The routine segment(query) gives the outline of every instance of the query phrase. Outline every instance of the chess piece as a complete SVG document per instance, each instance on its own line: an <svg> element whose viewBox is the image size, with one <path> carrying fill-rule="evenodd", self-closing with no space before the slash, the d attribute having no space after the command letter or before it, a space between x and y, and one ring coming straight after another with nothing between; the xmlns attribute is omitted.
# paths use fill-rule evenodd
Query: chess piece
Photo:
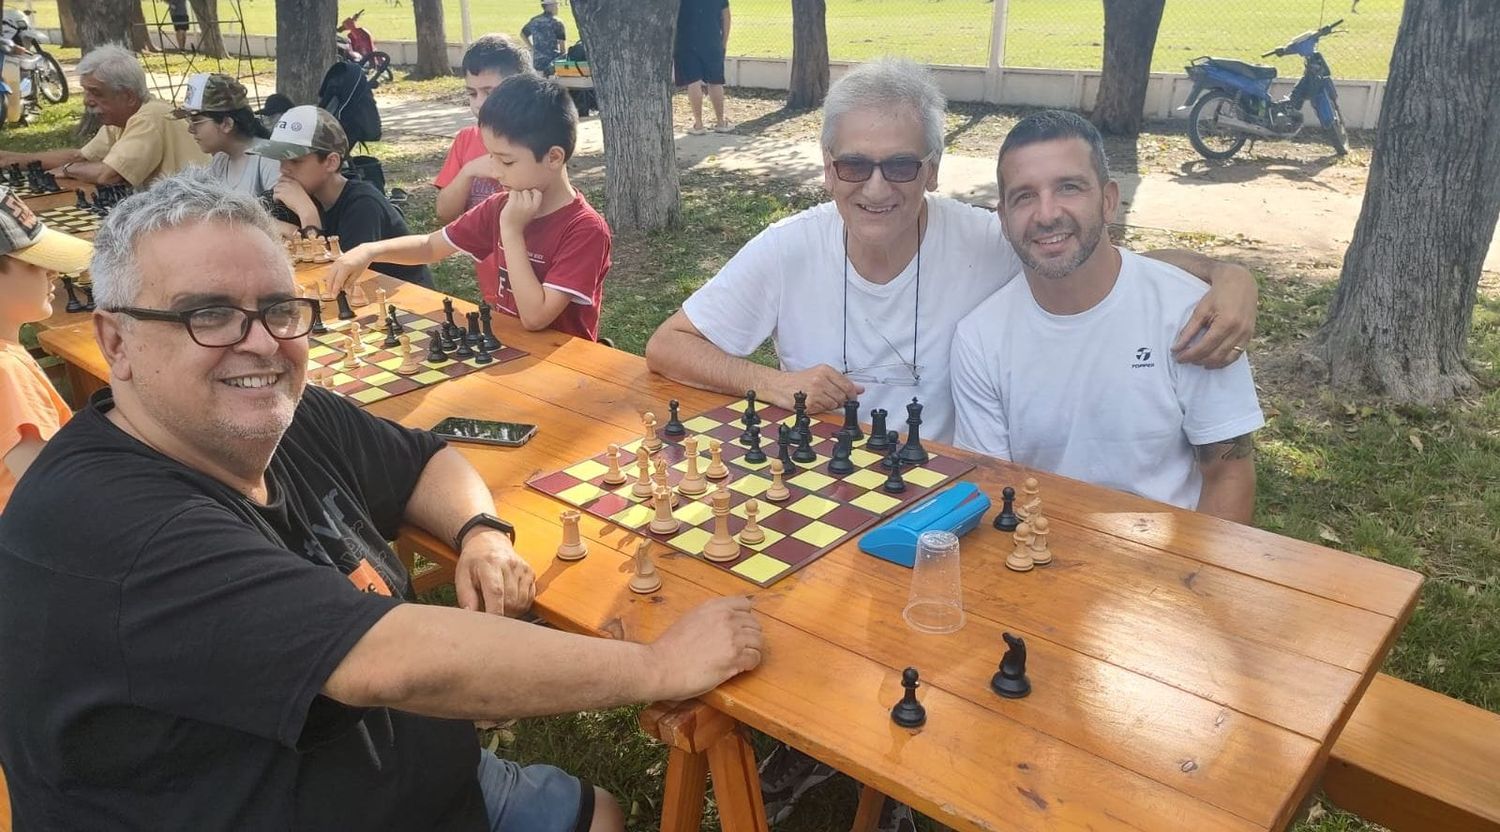
<svg viewBox="0 0 1500 832"><path fill-rule="evenodd" d="M466 312L466 318L467 330L465 338L468 343L473 346L477 346L483 341L480 329L478 312Z"/></svg>
<svg viewBox="0 0 1500 832"><path fill-rule="evenodd" d="M607 456L609 468L600 481L607 485L620 485L626 482L627 478L620 466L620 447L616 443L608 446Z"/></svg>
<svg viewBox="0 0 1500 832"><path fill-rule="evenodd" d="M918 670L913 667L908 667L903 670L901 683L904 690L903 698L892 708L891 717L893 722L902 728L917 728L925 724L926 718L925 708L921 705L916 696L916 690L920 684Z"/></svg>
<svg viewBox="0 0 1500 832"><path fill-rule="evenodd" d="M1031 521L1033 534L1030 543L1030 553L1033 564L1040 566L1050 564L1053 558L1048 546L1049 522L1045 516L1035 515Z"/></svg>
<svg viewBox="0 0 1500 832"><path fill-rule="evenodd" d="M88 210L90 206L88 196L83 188L75 189L76 198L74 207L79 210Z"/></svg>
<svg viewBox="0 0 1500 832"><path fill-rule="evenodd" d="M779 424L778 429L778 458L785 472L794 472L798 470L791 454L791 444L793 440L793 430L785 424Z"/></svg>
<svg viewBox="0 0 1500 832"><path fill-rule="evenodd" d="M429 335L429 347L426 362L433 364L442 364L448 360L447 354L443 351L441 340L438 336Z"/></svg>
<svg viewBox="0 0 1500 832"><path fill-rule="evenodd" d="M740 421L746 427L739 438L740 443L748 445L751 440L751 428L760 424L762 420L756 408L757 398L757 393L753 389L746 392L746 407Z"/></svg>
<svg viewBox="0 0 1500 832"><path fill-rule="evenodd" d="M444 297L442 305L444 316L444 331L451 340L451 334L456 327L454 316L456 315L452 298Z"/></svg>
<svg viewBox="0 0 1500 832"><path fill-rule="evenodd" d="M350 305L350 300L347 292L340 290L336 297L338 313L338 319L343 320L352 320L356 315Z"/></svg>
<svg viewBox="0 0 1500 832"><path fill-rule="evenodd" d="M350 338L354 341L357 354L362 354L366 352L366 345L364 341L364 334L362 328L357 320L350 323L347 331Z"/></svg>
<svg viewBox="0 0 1500 832"><path fill-rule="evenodd" d="M393 371L399 375L413 375L423 369L421 358L411 349L410 335L403 333L398 336L401 364Z"/></svg>
<svg viewBox="0 0 1500 832"><path fill-rule="evenodd" d="M994 692L1005 698L1023 698L1031 692L1031 686L1025 671L1027 654L1024 639L1003 631L1002 636L1007 646L997 671L991 679L991 687Z"/></svg>
<svg viewBox="0 0 1500 832"><path fill-rule="evenodd" d="M1030 571L1034 566L1031 555L1030 544L1032 536L1032 529L1028 522L1021 521L1013 534L1013 550L1006 560L1006 567L1014 571L1021 572Z"/></svg>
<svg viewBox="0 0 1500 832"><path fill-rule="evenodd" d="M84 305L84 311L94 311L96 307L94 298L94 294L91 281L88 283L80 283L79 287L85 296Z"/></svg>
<svg viewBox="0 0 1500 832"><path fill-rule="evenodd" d="M326 238L326 243L333 259L337 259L343 255L341 247L339 235L334 235Z"/></svg>
<svg viewBox="0 0 1500 832"><path fill-rule="evenodd" d="M1020 521L1014 510L1015 490L1008 486L1002 489L1002 506L1000 511L993 522L994 528L1004 532L1014 532Z"/></svg>
<svg viewBox="0 0 1500 832"><path fill-rule="evenodd" d="M1034 478L1028 477L1023 481L1019 504L1015 512L1021 520L1031 520L1033 511L1039 513L1041 506L1038 481Z"/></svg>
<svg viewBox="0 0 1500 832"><path fill-rule="evenodd" d="M396 347L399 343L393 320L387 318L386 325L386 335L382 342L382 349L390 349Z"/></svg>
<svg viewBox="0 0 1500 832"><path fill-rule="evenodd" d="M475 363L481 365L492 363L494 359L482 337L481 337L476 347Z"/></svg>
<svg viewBox="0 0 1500 832"><path fill-rule="evenodd" d="M395 325L396 330L398 334L404 332L405 328L400 322L398 313L396 307L392 304L384 307L387 311L387 316Z"/></svg>
<svg viewBox="0 0 1500 832"><path fill-rule="evenodd" d="M318 296L321 301L328 302L332 302L336 299L332 289L332 284L326 275L317 279L316 283L318 291ZM296 253L301 244L301 239L299 238L288 245L293 247L292 251L294 262L297 262Z"/></svg>
<svg viewBox="0 0 1500 832"><path fill-rule="evenodd" d="M708 443L710 455L710 463L704 472L704 476L708 479L717 481L725 479L730 475L727 467L722 460L722 443L715 439L709 438Z"/></svg>
<svg viewBox="0 0 1500 832"><path fill-rule="evenodd" d="M669 418L663 430L664 434L669 437L681 437L686 435L686 428L680 420L679 410L680 404L677 399L669 400Z"/></svg>
<svg viewBox="0 0 1500 832"><path fill-rule="evenodd" d="M889 455L890 467L890 472L886 480L882 485L882 491L891 494L904 493L907 487L901 474L901 470L903 462L898 452L894 451Z"/></svg>
<svg viewBox="0 0 1500 832"><path fill-rule="evenodd" d="M64 287L68 300L65 308L67 312L74 313L83 311L84 307L80 300L78 299L75 288L75 280L70 276L64 276L62 279Z"/></svg>
<svg viewBox="0 0 1500 832"><path fill-rule="evenodd" d="M387 294L383 286L377 285L375 291L375 299L374 303L377 310L387 310ZM394 314L389 316L394 318Z"/></svg>
<svg viewBox="0 0 1500 832"><path fill-rule="evenodd" d="M652 478L650 456L648 451L643 447L637 447L637 478L631 489L632 495L637 498L644 499L652 497L654 486Z"/></svg>
<svg viewBox="0 0 1500 832"><path fill-rule="evenodd" d="M650 539L642 538L638 544L634 557L634 573L628 584L630 591L640 594L650 594L660 589L661 581L649 553Z"/></svg>
<svg viewBox="0 0 1500 832"><path fill-rule="evenodd" d="M678 503L677 492L669 487L668 467L666 461L659 457L655 457L653 466L652 479L654 487L665 490L669 497L670 503L674 508Z"/></svg>
<svg viewBox="0 0 1500 832"><path fill-rule="evenodd" d="M809 428L809 418L807 412L807 393L798 390L794 395L794 439L800 439L803 431Z"/></svg>
<svg viewBox="0 0 1500 832"><path fill-rule="evenodd" d="M312 325L311 332L318 335L325 334L329 331L326 324L323 319L322 310L322 303L315 298L312 298L314 309L314 317Z"/></svg>
<svg viewBox="0 0 1500 832"><path fill-rule="evenodd" d="M649 525L651 533L666 535L676 533L682 524L672 513L673 501L671 493L667 488L659 486L654 489L653 499L656 512Z"/></svg>
<svg viewBox="0 0 1500 832"><path fill-rule="evenodd" d="M704 493L708 490L708 484L699 467L698 437L690 436L683 440L682 444L685 456L686 470L683 477L677 487L678 491L685 496L695 497Z"/></svg>
<svg viewBox="0 0 1500 832"><path fill-rule="evenodd" d="M746 463L757 464L766 462L767 457L761 447L760 425L751 425L746 429L749 436L748 449L742 458Z"/></svg>
<svg viewBox="0 0 1500 832"><path fill-rule="evenodd" d="M562 524L562 541L556 553L558 559L566 561L574 561L582 559L587 553L587 545L582 541L579 525L581 516L579 511L570 509L561 512L560 517Z"/></svg>
<svg viewBox="0 0 1500 832"><path fill-rule="evenodd" d="M713 517L713 530L711 538L704 544L703 554L706 559L716 562L726 562L738 558L740 554L740 546L731 535L729 530L730 496L724 485L720 484L715 490L710 499Z"/></svg>
<svg viewBox="0 0 1500 832"><path fill-rule="evenodd" d="M333 259L322 237L314 238L313 244L315 248L313 257L313 261L319 263L331 263ZM359 303L355 300L356 305L364 305Z"/></svg>
<svg viewBox="0 0 1500 832"><path fill-rule="evenodd" d="M657 421L653 412L648 411L642 414L643 432L642 446L652 453L659 451L663 446L663 442L657 432Z"/></svg>
<svg viewBox="0 0 1500 832"><path fill-rule="evenodd" d="M906 442L901 449L900 455L903 462L912 465L923 465L929 460L929 455L921 443L920 436L920 427L922 423L921 414L923 407L915 396L906 407L908 414L907 424L908 428Z"/></svg>
<svg viewBox="0 0 1500 832"><path fill-rule="evenodd" d="M801 463L816 462L817 456L812 447L812 434L809 426L801 429L794 428L798 444L796 451L792 455L792 460Z"/></svg>
<svg viewBox="0 0 1500 832"><path fill-rule="evenodd" d="M452 357L457 360L466 360L472 358L475 354L469 342L460 329L453 340L455 346Z"/></svg>
<svg viewBox="0 0 1500 832"><path fill-rule="evenodd" d="M495 335L492 326L492 307L487 301L480 301L479 316L481 332L481 341L490 352L496 352L502 349L503 345Z"/></svg>
<svg viewBox="0 0 1500 832"><path fill-rule="evenodd" d="M897 431L892 430L887 432L886 437L886 442L884 447L886 455L879 465L886 469L890 469L899 452L900 444L899 435Z"/></svg>
<svg viewBox="0 0 1500 832"><path fill-rule="evenodd" d="M358 350L357 341L353 334L346 335L345 348L345 355L340 367L346 370L351 370L356 369L363 363L358 356Z"/></svg>
<svg viewBox="0 0 1500 832"><path fill-rule="evenodd" d="M843 430L848 431L851 437L851 444L865 438L859 424L859 402L855 400L848 400L843 403L844 417Z"/></svg>
<svg viewBox="0 0 1500 832"><path fill-rule="evenodd" d="M851 461L852 448L855 437L846 427L841 429L836 435L836 442L828 468L829 473L838 476L844 476L854 472L857 468Z"/></svg>
<svg viewBox="0 0 1500 832"><path fill-rule="evenodd" d="M753 498L747 500L744 505L746 517L746 523L738 537L740 543L746 545L755 545L761 543L766 539L763 529L758 525L758 502Z"/></svg>
<svg viewBox="0 0 1500 832"><path fill-rule="evenodd" d="M763 496L768 500L778 502L788 499L790 492L783 482L784 468L779 458L771 458L770 463L770 469L772 476L771 486L765 491Z"/></svg>

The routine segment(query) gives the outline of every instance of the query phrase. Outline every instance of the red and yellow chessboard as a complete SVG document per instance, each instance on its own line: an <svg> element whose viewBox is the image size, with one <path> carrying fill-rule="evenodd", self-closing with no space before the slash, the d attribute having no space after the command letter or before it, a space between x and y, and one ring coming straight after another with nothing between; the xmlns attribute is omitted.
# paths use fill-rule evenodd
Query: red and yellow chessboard
<svg viewBox="0 0 1500 832"><path fill-rule="evenodd" d="M724 482L731 497L730 532L737 537L746 522L744 503L753 497L758 501L758 522L766 534L763 543L741 546L741 555L731 562L707 562L765 588L973 468L971 464L930 451L927 464L903 469L906 491L892 495L881 490L889 471L881 466L884 456L864 449L864 439L856 443L851 458L857 470L842 477L827 472L838 424L813 421L815 461L801 464L783 477L791 496L776 503L763 498L771 483L769 462L756 464L743 460L741 413L725 406L683 422L689 435L709 436L722 442L721 458L730 472ZM631 494L641 437L622 445L621 467L628 477L627 483L614 487L601 482L608 469L607 452L530 481L528 485L615 525L650 537L686 554L701 558L704 545L711 538L713 520L709 500L718 483L710 481L710 492L696 498L681 497L673 513L683 524L674 535L657 535L647 528L655 512L648 502ZM773 437L761 445L769 457L777 456L777 424L793 425L792 413L769 405L760 407L762 435ZM686 470L685 452L679 440L667 440L657 455L670 463L668 482L675 488ZM706 442L699 441L700 471L710 463Z"/></svg>
<svg viewBox="0 0 1500 832"><path fill-rule="evenodd" d="M37 217L52 229L75 235L91 234L97 231L103 219L91 210L72 206L64 206L37 212Z"/></svg>
<svg viewBox="0 0 1500 832"><path fill-rule="evenodd" d="M329 333L310 335L307 384L322 386L362 404L368 404L465 375L469 373L526 356L525 351L506 345L492 354L493 361L487 364L479 364L472 358L465 360L450 359L440 364L432 364L425 361L431 338L441 325L441 315L430 318L397 309L397 319L409 337L411 352L423 359L423 369L412 375L399 375L395 371L403 361L399 347L385 348L380 345L385 341L384 319L370 313L356 317L362 329L361 340L366 346L359 368L345 370L343 366L349 321L325 320ZM328 384L320 383L331 374Z"/></svg>

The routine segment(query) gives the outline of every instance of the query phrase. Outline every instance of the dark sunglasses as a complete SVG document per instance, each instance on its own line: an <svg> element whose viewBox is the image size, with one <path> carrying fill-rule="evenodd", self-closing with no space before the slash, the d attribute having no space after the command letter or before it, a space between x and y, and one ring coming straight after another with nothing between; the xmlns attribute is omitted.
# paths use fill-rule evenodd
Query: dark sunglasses
<svg viewBox="0 0 1500 832"><path fill-rule="evenodd" d="M171 322L185 326L192 340L200 346L215 348L231 347L244 341L248 336L252 324L258 320L270 335L277 340L291 340L306 336L311 330L318 301L304 297L271 302L256 311L225 305L215 305L180 311L163 310L132 307L119 307L109 310L141 320Z"/></svg>
<svg viewBox="0 0 1500 832"><path fill-rule="evenodd" d="M931 153L927 157L919 158L904 155L892 157L879 162L861 157L842 158L833 160L833 165L837 178L846 182L864 182L870 179L877 166L881 171L882 176L888 183L907 183L916 179L924 165L936 155Z"/></svg>

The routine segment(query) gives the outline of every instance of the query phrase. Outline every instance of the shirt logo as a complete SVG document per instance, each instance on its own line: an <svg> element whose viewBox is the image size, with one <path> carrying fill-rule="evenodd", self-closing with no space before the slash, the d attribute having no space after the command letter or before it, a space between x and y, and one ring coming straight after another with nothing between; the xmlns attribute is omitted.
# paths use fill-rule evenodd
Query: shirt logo
<svg viewBox="0 0 1500 832"><path fill-rule="evenodd" d="M1155 363L1150 361L1152 354L1152 350L1148 347L1144 346L1137 349L1134 354L1135 362L1131 364L1132 369L1150 368L1155 366Z"/></svg>

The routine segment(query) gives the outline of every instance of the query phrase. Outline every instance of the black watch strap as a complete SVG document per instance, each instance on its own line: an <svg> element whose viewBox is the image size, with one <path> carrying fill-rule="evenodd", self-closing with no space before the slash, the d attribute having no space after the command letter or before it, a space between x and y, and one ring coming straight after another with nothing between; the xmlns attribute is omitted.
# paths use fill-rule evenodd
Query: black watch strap
<svg viewBox="0 0 1500 832"><path fill-rule="evenodd" d="M514 544L516 536L513 525L491 514L485 513L478 513L466 521L455 536L453 546L455 552L461 551L462 542L466 535L475 528L481 526L497 530L505 534Z"/></svg>

